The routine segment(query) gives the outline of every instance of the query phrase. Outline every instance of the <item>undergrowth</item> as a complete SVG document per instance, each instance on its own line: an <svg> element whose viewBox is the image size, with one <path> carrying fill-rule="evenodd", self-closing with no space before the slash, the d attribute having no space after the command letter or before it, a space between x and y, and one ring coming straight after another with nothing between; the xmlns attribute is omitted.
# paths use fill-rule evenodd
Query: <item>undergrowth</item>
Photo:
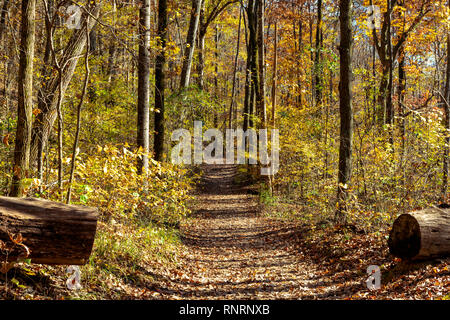
<svg viewBox="0 0 450 320"><path fill-rule="evenodd" d="M180 246L178 225L190 212L188 203L192 198L190 194L198 175L188 169L151 160L146 176L137 174L136 163L142 153L130 151L127 145L121 146L106 145L95 150L89 155L79 154L73 187L72 204L92 206L99 209L99 217L93 249L88 263L80 267L82 288L78 290L68 290L66 284L69 274L66 273L66 266L46 266L23 262L18 264L0 279L0 291L7 298L40 299L111 299L129 297L134 299L143 296L147 298L152 295L152 273L148 270L149 266L171 267L177 263L177 251ZM57 201L61 201L61 192L55 183L48 183L56 179L56 169L50 167L43 181L31 180L27 191L29 195ZM48 277L51 289L46 288L39 279ZM30 276L33 280L27 281ZM42 193L38 192L40 186Z"/></svg>

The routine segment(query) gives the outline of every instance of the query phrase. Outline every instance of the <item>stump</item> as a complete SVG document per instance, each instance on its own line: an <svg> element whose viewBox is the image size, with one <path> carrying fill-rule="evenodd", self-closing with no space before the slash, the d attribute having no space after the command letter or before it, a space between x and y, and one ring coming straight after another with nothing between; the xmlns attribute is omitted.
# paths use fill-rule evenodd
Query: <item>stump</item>
<svg viewBox="0 0 450 320"><path fill-rule="evenodd" d="M402 259L416 260L441 257L450 255L450 209L444 208L433 207L422 210L400 215L395 221L389 236L388 244L391 254Z"/></svg>
<svg viewBox="0 0 450 320"><path fill-rule="evenodd" d="M87 263L92 249L97 227L97 209L80 206L70 205L32 198L14 198L0 197L0 262L13 261L23 258L31 259L31 263L48 264L81 265Z"/></svg>

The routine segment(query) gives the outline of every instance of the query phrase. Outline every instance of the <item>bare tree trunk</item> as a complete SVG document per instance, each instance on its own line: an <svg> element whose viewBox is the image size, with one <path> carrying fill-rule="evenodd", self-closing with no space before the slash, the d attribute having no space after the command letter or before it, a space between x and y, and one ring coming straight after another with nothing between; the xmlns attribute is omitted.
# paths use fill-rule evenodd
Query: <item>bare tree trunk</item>
<svg viewBox="0 0 450 320"><path fill-rule="evenodd" d="M394 118L394 111L392 98L393 92L393 57L392 40L391 15L388 15L388 28L387 32L388 56L388 71L389 69L388 83L386 101L386 124L391 125L391 127L389 130L389 140L392 146L394 142L393 139L394 132L392 127ZM392 4L390 0L387 0L388 6L388 10L391 11L394 10L391 8Z"/></svg>
<svg viewBox="0 0 450 320"><path fill-rule="evenodd" d="M33 125L31 151L30 158L30 164L36 161L39 149L44 150L49 138L52 129L57 116L57 107L59 99L59 74L53 74L50 79L43 84L38 93L38 107L41 112L37 115ZM84 24L82 28L75 31L64 51L63 56L59 59L61 66L64 66L62 72L62 99L73 76L78 60L82 53L86 44L86 26L90 31L96 23L96 18L98 18L100 10L100 3L91 8L87 8L92 18L87 26ZM81 23L86 19L88 15L84 13Z"/></svg>
<svg viewBox="0 0 450 320"><path fill-rule="evenodd" d="M252 52L250 39L248 34L247 27L250 23L246 23L246 17L244 14L244 21L245 39L247 52L246 71L246 77L244 87L244 96L243 119L243 130L246 131L249 126L250 103L251 89L251 70L252 60L251 62L252 57L251 52ZM249 17L248 8L247 10L247 17ZM249 0L249 6L251 1ZM243 10L243 8L240 9Z"/></svg>
<svg viewBox="0 0 450 320"><path fill-rule="evenodd" d="M240 9L239 22L238 27L237 44L236 53L234 63L233 77L232 84L232 91L230 107L229 112L229 128L232 128L232 123L233 111L235 99L236 83L236 79L237 65L239 53L240 45L241 22L242 18L242 12ZM237 122L235 125L237 126Z"/></svg>
<svg viewBox="0 0 450 320"><path fill-rule="evenodd" d="M117 64L116 60L119 53L115 39L113 37L109 46L108 65L107 72L108 78L108 82L110 83L115 81L117 73ZM113 0L112 3L113 3L112 14L112 25L114 29L116 26L116 16L117 12L116 5L116 0Z"/></svg>
<svg viewBox="0 0 450 320"><path fill-rule="evenodd" d="M214 65L215 69L214 88L214 96L216 101L218 101L219 97L218 78L219 70L218 72L219 56L219 43L220 35L218 26L216 23L215 28L215 50L214 54L215 58ZM216 110L213 115L213 124L216 129L218 125L218 115Z"/></svg>
<svg viewBox="0 0 450 320"><path fill-rule="evenodd" d="M137 146L142 149L143 155L142 157L138 159L138 174L142 174L147 172L148 166L149 138L149 125L150 117L149 113L150 85L150 54L149 50L150 42L150 0L142 0L139 15L139 46L138 69L138 97L137 110L138 114L137 127Z"/></svg>
<svg viewBox="0 0 450 320"><path fill-rule="evenodd" d="M443 155L443 176L441 196L443 202L447 201L446 200L448 185L449 158L450 138L450 83L450 33L447 29L447 66L445 84L445 90L444 95L442 103L444 107L444 111L445 117L444 116L445 139L445 143ZM450 0L448 5L450 8Z"/></svg>
<svg viewBox="0 0 450 320"><path fill-rule="evenodd" d="M249 128L254 126L255 102L259 96L258 71L257 65L258 63L258 47L257 34L258 26L257 11L258 7L257 2L261 0L249 0L247 11L249 30L249 45L251 58L250 73L250 87L249 112Z"/></svg>
<svg viewBox="0 0 450 320"><path fill-rule="evenodd" d="M205 88L204 79L205 53L205 43L206 33L200 33L199 36L198 60L197 69L197 81L198 87L202 90Z"/></svg>
<svg viewBox="0 0 450 320"><path fill-rule="evenodd" d="M51 1L47 1L47 6L45 18L46 36L46 43L42 69L41 74L44 75L44 78L49 76L52 71L51 67L52 55L52 25L51 20L53 17L53 0L49 0ZM43 169L43 158L44 152L42 144L38 150L37 160L38 178L40 181L39 192L42 193ZM39 101L38 104L39 107Z"/></svg>
<svg viewBox="0 0 450 320"><path fill-rule="evenodd" d="M193 56L195 48L197 33L200 17L200 13L202 5L202 0L192 0L192 8L189 27L184 55L183 65L181 73L180 85L180 89L183 89L189 86L190 76L191 69Z"/></svg>
<svg viewBox="0 0 450 320"><path fill-rule="evenodd" d="M406 187L406 170L405 166L406 144L406 129L405 106L404 106L406 91L406 86L407 78L406 80L405 59L405 49L403 44L399 51L398 81L398 101L399 119L399 123L401 139L400 162L400 169L402 173L401 184L403 191L404 195L401 199L405 199ZM406 23L406 18L403 12L403 22ZM404 1L400 1L399 5L404 6Z"/></svg>
<svg viewBox="0 0 450 320"><path fill-rule="evenodd" d="M323 39L322 32L322 0L318 0L317 5L318 12L317 16L316 35L315 51L314 68L314 85L315 99L316 105L320 105L322 101L322 73L321 62L322 40Z"/></svg>
<svg viewBox="0 0 450 320"><path fill-rule="evenodd" d="M351 83L352 69L351 56L352 58L352 44L353 40L352 31L352 0L340 0L339 6L340 10L340 30L341 42L339 47L340 57L340 124L340 138L339 161L338 186L338 190L337 195L338 205L334 221L338 224L345 224L347 217L346 207L348 187L351 177L352 146L353 128L352 101Z"/></svg>
<svg viewBox="0 0 450 320"><path fill-rule="evenodd" d="M4 33L5 29L6 21L6 16L8 12L9 8L10 0L4 0L0 15L0 42L3 38Z"/></svg>
<svg viewBox="0 0 450 320"><path fill-rule="evenodd" d="M274 53L273 70L272 91L272 127L275 128L276 102L277 104L277 76L278 78L277 72L278 52L277 53L278 47L278 32L277 21L275 21L274 32Z"/></svg>
<svg viewBox="0 0 450 320"><path fill-rule="evenodd" d="M266 108L265 97L266 93L265 86L265 58L264 29L265 21L264 17L265 9L265 0L258 0L257 9L257 36L258 58L258 82L259 88L258 88L256 100L257 100L257 112L259 124L261 128L265 128L267 120Z"/></svg>
<svg viewBox="0 0 450 320"><path fill-rule="evenodd" d="M277 95L277 80L278 74L277 76L278 50L278 29L277 20L275 20L274 31L274 56L273 69L272 92L272 110L271 119L272 123L271 124L273 129L275 129L276 119L275 120L276 115ZM271 194L273 195L273 189L275 181L275 177L273 174L271 177L270 175L268 180Z"/></svg>
<svg viewBox="0 0 450 320"><path fill-rule="evenodd" d="M35 39L35 8L36 4L35 0L22 0L22 7L21 38L20 62L18 80L18 108L17 129L15 145L13 175L11 190L10 195L14 197L21 197L23 194L23 180L28 177L28 173L30 161L30 154L32 123L33 97L33 66Z"/></svg>
<svg viewBox="0 0 450 320"><path fill-rule="evenodd" d="M303 23L301 19L299 19L299 26L298 45L298 49L297 66L297 70L298 98L298 107L301 108L303 104L302 81L301 83L301 66L300 68L303 49Z"/></svg>
<svg viewBox="0 0 450 320"><path fill-rule="evenodd" d="M164 114L165 110L164 102L165 80L165 69L164 71L166 60L165 52L167 32L167 0L159 0L158 11L158 26L157 35L160 40L160 45L158 45L158 53L156 58L155 71L155 107L156 111L154 121L155 130L154 141L154 146L155 160L159 161L163 161L165 124Z"/></svg>
<svg viewBox="0 0 450 320"><path fill-rule="evenodd" d="M76 163L76 160L78 152L78 147L79 139L81 128L81 114L82 108L86 94L89 81L90 72L89 65L89 55L90 51L89 38L89 32L86 32L86 36L88 37L87 46L85 52L85 76L82 91L79 102L77 108L77 120L76 129L72 153L71 168L70 172L69 183L66 200L66 204L70 204L71 200L72 184L74 179L74 175ZM89 17L88 19L86 23L89 23Z"/></svg>
<svg viewBox="0 0 450 320"><path fill-rule="evenodd" d="M204 88L204 66L205 60L204 62L205 56L204 58L205 50L205 43L206 33L207 29L205 23L205 12L204 8L205 4L205 1L202 2L200 13L199 23L198 40L198 47L197 52L198 56L197 73L197 84L202 91Z"/></svg>

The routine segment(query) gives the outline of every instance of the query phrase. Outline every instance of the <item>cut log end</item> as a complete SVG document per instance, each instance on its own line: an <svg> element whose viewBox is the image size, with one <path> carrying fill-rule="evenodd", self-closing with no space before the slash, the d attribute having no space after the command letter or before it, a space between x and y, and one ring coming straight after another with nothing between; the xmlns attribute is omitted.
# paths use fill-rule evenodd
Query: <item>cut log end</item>
<svg viewBox="0 0 450 320"><path fill-rule="evenodd" d="M450 255L450 209L438 207L434 207L412 212L408 214L403 214L398 217L394 223L389 237L388 244L391 254L402 259L415 260L428 259L442 257Z"/></svg>
<svg viewBox="0 0 450 320"><path fill-rule="evenodd" d="M402 214L394 223L392 230L391 230L388 242L389 249L391 254L397 257L405 259L410 259L418 255L420 251L421 245L421 240L420 227L418 221L412 216L408 214Z"/></svg>
<svg viewBox="0 0 450 320"><path fill-rule="evenodd" d="M49 264L82 265L88 262L95 238L97 223L97 209L80 206L68 205L39 199L27 198L12 198L0 197L0 261L15 261L25 258L31 259L32 263Z"/></svg>

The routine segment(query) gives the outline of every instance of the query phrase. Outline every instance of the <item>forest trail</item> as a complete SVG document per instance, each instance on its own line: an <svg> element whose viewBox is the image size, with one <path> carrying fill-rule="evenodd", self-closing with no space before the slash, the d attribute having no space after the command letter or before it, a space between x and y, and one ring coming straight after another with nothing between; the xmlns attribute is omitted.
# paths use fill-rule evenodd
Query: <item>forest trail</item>
<svg viewBox="0 0 450 320"><path fill-rule="evenodd" d="M324 290L323 284L315 274L316 266L305 258L297 245L302 234L301 227L259 216L258 199L234 183L234 177L236 173L236 165L204 165L204 174L198 190L196 211L193 218L181 226L182 240L185 247L179 258L180 270L170 272L171 276L164 279L157 290L165 299L311 299L320 297Z"/></svg>

